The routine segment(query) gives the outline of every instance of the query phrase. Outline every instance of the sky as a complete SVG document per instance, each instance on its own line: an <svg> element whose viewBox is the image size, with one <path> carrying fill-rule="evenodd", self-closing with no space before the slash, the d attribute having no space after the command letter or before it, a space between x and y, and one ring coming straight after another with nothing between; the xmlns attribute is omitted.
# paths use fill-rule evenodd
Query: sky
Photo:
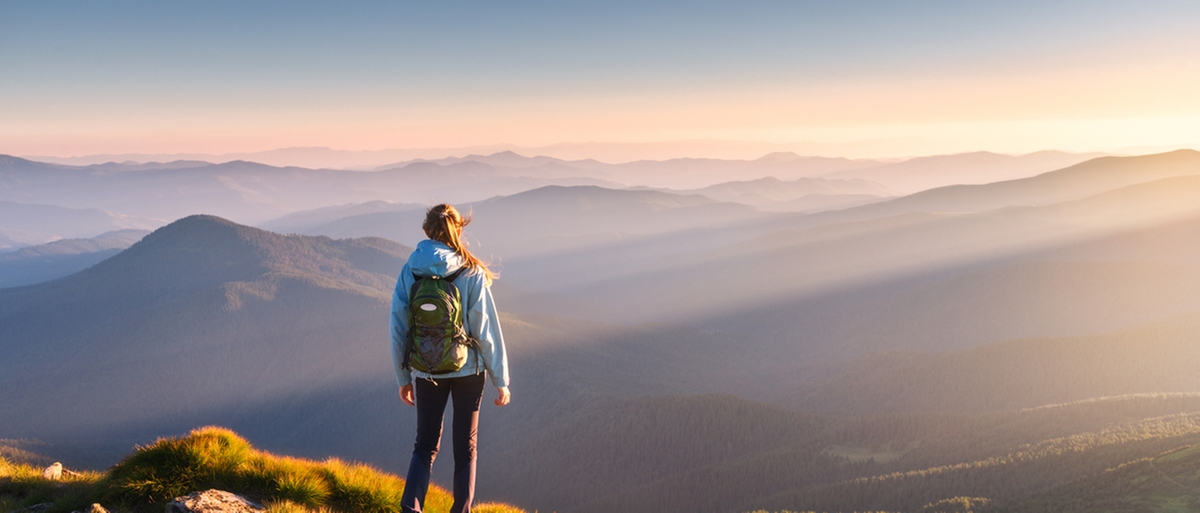
<svg viewBox="0 0 1200 513"><path fill-rule="evenodd" d="M666 144L681 156L752 156L766 150L849 157L891 157L984 150L1016 154L1048 149L1129 153L1200 145L1200 1L944 2L940 1L642 2L422 2L402 0L345 2L277 1L110 1L0 0L0 154L65 157L102 153L235 153L294 147L326 147L338 149L513 147L545 154L586 143L609 160L622 160L621 148Z"/></svg>

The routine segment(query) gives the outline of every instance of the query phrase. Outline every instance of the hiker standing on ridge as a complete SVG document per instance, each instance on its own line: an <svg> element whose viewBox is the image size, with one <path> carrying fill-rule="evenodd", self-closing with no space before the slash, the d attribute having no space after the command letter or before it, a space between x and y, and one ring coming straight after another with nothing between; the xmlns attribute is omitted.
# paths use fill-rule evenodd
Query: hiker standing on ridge
<svg viewBox="0 0 1200 513"><path fill-rule="evenodd" d="M493 274L484 263L470 253L462 239L462 230L469 222L452 205L440 204L428 210L422 227L429 239L419 242L400 274L392 300L391 317L391 348L402 401L417 408L417 436L401 502L403 512L419 512L423 510L433 462L438 452L444 411L449 399L453 401L452 433L454 464L452 513L470 512L474 494L478 418L486 381L485 372L499 393L493 404L504 407L510 399L506 353L497 313L490 290Z"/></svg>

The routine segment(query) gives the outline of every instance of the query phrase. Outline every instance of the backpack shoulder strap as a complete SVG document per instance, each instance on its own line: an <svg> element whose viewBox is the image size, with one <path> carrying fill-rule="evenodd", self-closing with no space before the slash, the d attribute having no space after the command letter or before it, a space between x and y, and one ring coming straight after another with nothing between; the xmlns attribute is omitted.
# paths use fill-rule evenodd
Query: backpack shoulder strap
<svg viewBox="0 0 1200 513"><path fill-rule="evenodd" d="M410 301L414 296L421 281L424 277L415 273L412 273L413 281L409 291L409 297Z"/></svg>
<svg viewBox="0 0 1200 513"><path fill-rule="evenodd" d="M450 282L454 281L463 271L467 269L466 267L461 267L453 272L443 277L444 281Z"/></svg>
<svg viewBox="0 0 1200 513"><path fill-rule="evenodd" d="M451 284L461 273L467 269L467 267L461 267L453 272L444 276L439 277L437 276L427 276L419 275L414 272L411 273L413 278L413 283L410 288L409 293L409 297L412 298L415 294L421 280L429 278L441 280Z"/></svg>

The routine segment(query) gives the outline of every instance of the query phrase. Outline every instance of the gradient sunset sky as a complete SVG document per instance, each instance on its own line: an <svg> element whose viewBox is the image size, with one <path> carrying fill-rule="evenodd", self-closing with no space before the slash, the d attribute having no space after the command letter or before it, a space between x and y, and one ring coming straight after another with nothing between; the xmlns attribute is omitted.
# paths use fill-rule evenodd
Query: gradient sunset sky
<svg viewBox="0 0 1200 513"><path fill-rule="evenodd" d="M759 142L805 154L878 157L988 150L1014 154L1042 150L1130 152L1200 146L1200 1L916 2L484 2L130 1L82 2L0 0L0 154L70 156L101 153L230 153L309 145L351 150L398 148L455 148L492 145L535 148L564 143L650 143L690 141L676 146L689 156L710 156L712 141Z"/></svg>

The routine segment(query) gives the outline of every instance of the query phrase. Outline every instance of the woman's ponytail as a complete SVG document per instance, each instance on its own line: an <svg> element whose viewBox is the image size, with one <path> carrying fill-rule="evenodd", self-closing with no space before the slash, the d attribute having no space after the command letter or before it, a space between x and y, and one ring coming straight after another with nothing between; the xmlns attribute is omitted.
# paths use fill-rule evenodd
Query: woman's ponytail
<svg viewBox="0 0 1200 513"><path fill-rule="evenodd" d="M465 267L478 270L484 274L486 282L489 286L495 277L494 273L488 268L486 263L477 258L468 251L466 241L462 240L461 234L462 228L470 223L470 217L463 218L456 208L448 204L440 204L432 207L428 210L422 227L429 238L443 243L453 249L465 262Z"/></svg>

